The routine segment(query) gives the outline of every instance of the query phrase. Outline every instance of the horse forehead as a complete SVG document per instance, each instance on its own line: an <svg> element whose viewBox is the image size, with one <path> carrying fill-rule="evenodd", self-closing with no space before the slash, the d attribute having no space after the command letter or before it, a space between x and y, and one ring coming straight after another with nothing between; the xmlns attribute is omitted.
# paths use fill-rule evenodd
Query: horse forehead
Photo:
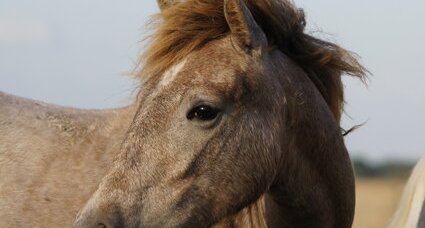
<svg viewBox="0 0 425 228"><path fill-rule="evenodd" d="M164 73L159 83L160 86L163 87L167 86L169 84L174 81L176 77L182 70L186 64L187 60L188 59L184 59L184 60L172 66L166 71Z"/></svg>
<svg viewBox="0 0 425 228"><path fill-rule="evenodd" d="M198 83L220 86L226 85L231 87L238 83L248 67L247 66L245 56L234 51L231 45L224 41L220 41L206 46L197 52L192 54L189 58L187 58L185 69L185 75L194 83Z"/></svg>
<svg viewBox="0 0 425 228"><path fill-rule="evenodd" d="M170 67L161 75L157 88L175 88L200 87L206 90L216 90L216 92L226 92L234 89L240 86L245 74L244 73L248 67L248 65L244 55L236 52L227 40L221 40L212 42L201 49L188 55L186 58Z"/></svg>

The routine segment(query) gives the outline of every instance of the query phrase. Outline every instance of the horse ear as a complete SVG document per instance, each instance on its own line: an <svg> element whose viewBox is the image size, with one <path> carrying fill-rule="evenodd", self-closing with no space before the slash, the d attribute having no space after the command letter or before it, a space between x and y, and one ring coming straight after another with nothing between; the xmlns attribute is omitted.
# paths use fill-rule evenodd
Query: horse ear
<svg viewBox="0 0 425 228"><path fill-rule="evenodd" d="M230 29L232 35L236 40L241 48L247 51L250 51L254 49L258 49L267 46L267 38L265 34L261 28L257 23L254 18L247 6L244 2L244 0L224 0L224 11L225 17Z"/></svg>
<svg viewBox="0 0 425 228"><path fill-rule="evenodd" d="M161 10L161 11L166 9L167 8L180 2L182 1L180 0L157 0L157 2Z"/></svg>

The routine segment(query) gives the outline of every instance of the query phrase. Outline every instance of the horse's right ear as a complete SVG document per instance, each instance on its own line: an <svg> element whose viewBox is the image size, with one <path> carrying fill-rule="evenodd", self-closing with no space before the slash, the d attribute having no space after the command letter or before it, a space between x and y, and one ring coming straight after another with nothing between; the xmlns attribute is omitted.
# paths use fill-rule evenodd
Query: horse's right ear
<svg viewBox="0 0 425 228"><path fill-rule="evenodd" d="M254 18L251 12L245 3L245 0L224 0L224 13L229 27L231 32L231 36L238 42L239 47L246 51L250 52L253 50L262 48L267 46L267 38L261 27L257 23Z"/></svg>
<svg viewBox="0 0 425 228"><path fill-rule="evenodd" d="M166 9L167 8L180 2L182 1L180 0L157 0L157 2L161 10L161 11Z"/></svg>

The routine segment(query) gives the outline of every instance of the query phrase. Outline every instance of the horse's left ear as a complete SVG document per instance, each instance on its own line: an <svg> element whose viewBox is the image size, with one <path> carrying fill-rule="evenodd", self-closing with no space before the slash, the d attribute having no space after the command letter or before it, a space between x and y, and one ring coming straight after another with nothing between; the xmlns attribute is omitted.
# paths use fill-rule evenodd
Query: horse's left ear
<svg viewBox="0 0 425 228"><path fill-rule="evenodd" d="M180 0L157 0L157 2L161 10L161 11L182 1Z"/></svg>
<svg viewBox="0 0 425 228"><path fill-rule="evenodd" d="M241 48L249 52L255 49L259 49L267 46L267 38L265 34L261 28L257 23L254 18L252 14L243 0L224 0L224 13L231 32L232 37L235 38Z"/></svg>

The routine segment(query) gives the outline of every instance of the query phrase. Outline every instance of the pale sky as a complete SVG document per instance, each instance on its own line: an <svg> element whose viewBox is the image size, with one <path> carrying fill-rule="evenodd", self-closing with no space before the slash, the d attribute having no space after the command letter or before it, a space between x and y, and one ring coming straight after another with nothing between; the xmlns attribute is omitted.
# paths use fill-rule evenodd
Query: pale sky
<svg viewBox="0 0 425 228"><path fill-rule="evenodd" d="M0 0L0 90L17 95L62 105L84 108L108 108L122 106L131 102L138 85L127 76L132 69L143 46L141 42L147 33L145 25L151 15L158 11L155 0L125 0L121 1L99 0ZM305 9L309 31L337 43L355 52L361 57L361 61L372 73L367 87L355 80L345 78L347 106L343 126L348 127L366 122L365 126L346 138L347 146L353 156L360 156L379 161L392 159L415 160L425 153L425 0L377 0L373 1L361 0L297 0L295 4Z"/></svg>

